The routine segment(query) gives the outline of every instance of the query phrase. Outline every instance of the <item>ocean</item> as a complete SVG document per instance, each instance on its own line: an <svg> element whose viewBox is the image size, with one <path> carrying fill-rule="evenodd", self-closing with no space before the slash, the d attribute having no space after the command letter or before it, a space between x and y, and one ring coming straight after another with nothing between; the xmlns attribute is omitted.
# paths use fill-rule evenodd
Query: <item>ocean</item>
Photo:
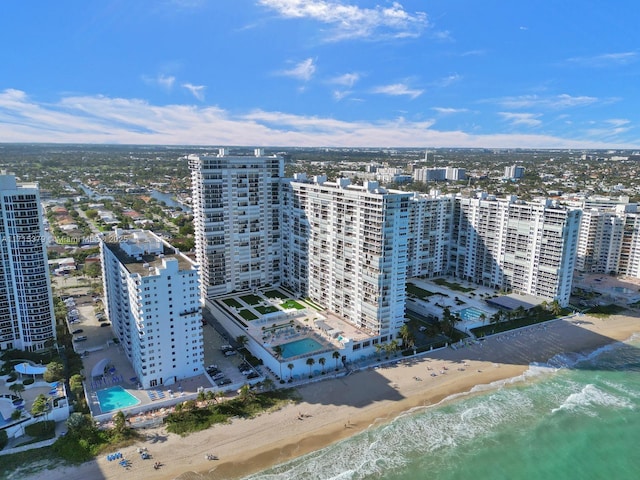
<svg viewBox="0 0 640 480"><path fill-rule="evenodd" d="M609 345L587 355L559 355L542 364L531 365L525 375L494 384L476 387L472 392L449 399L438 405L409 412L384 425L372 426L366 431L331 446L250 476L245 480L320 480L324 479L347 480L379 479L384 480L456 480L460 479L485 480L551 479L556 480L640 479L640 336L634 336L630 341Z"/></svg>

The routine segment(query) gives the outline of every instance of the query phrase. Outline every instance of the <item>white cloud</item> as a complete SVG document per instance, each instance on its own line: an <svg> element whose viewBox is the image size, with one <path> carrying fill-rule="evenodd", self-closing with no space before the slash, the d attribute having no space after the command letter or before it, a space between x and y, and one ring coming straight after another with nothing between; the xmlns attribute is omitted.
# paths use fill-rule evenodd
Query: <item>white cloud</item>
<svg viewBox="0 0 640 480"><path fill-rule="evenodd" d="M532 113L525 113L503 112L498 112L499 115L509 122L514 125L522 125L534 127L540 125L542 122L536 118L541 115Z"/></svg>
<svg viewBox="0 0 640 480"><path fill-rule="evenodd" d="M160 74L154 77L144 76L142 78L144 82L150 85L160 86L162 88L168 91L172 89L175 83L176 79L174 76Z"/></svg>
<svg viewBox="0 0 640 480"><path fill-rule="evenodd" d="M330 40L341 40L351 38L370 38L376 36L403 38L402 37L418 37L428 25L426 13L418 12L412 14L406 11L400 3L394 2L388 7L377 5L373 8L362 8L356 5L349 5L344 2L335 0L259 0L259 4L271 9L286 18L309 18L334 27Z"/></svg>
<svg viewBox="0 0 640 480"><path fill-rule="evenodd" d="M437 80L433 83L434 86L441 87L447 87L455 83L456 83L462 79L462 76L458 74L453 74L448 76Z"/></svg>
<svg viewBox="0 0 640 480"><path fill-rule="evenodd" d="M576 64L581 66L594 67L603 67L619 65L626 65L637 61L638 57L638 52L632 51L627 52L622 52L602 54L593 56L574 57L567 60L570 64Z"/></svg>
<svg viewBox="0 0 640 480"><path fill-rule="evenodd" d="M357 73L348 73L332 78L329 82L333 84L344 85L342 86L351 87L360 79L360 75Z"/></svg>
<svg viewBox="0 0 640 480"><path fill-rule="evenodd" d="M308 81L312 78L316 70L316 67L312 58L309 58L301 62L291 69L285 70L278 73L284 76L288 76L299 79L299 80Z"/></svg>
<svg viewBox="0 0 640 480"><path fill-rule="evenodd" d="M627 125L631 123L629 120L625 119L607 119L609 120L605 120L605 122L615 127L621 127L625 125Z"/></svg>
<svg viewBox="0 0 640 480"><path fill-rule="evenodd" d="M598 102L599 98L587 96L573 96L566 94L545 97L536 95L526 95L514 97L507 97L497 100L498 103L507 108L535 108L556 109L569 108L590 105Z"/></svg>
<svg viewBox="0 0 640 480"><path fill-rule="evenodd" d="M333 96L337 101L341 101L344 98L350 95L353 92L350 90L336 90L334 91L333 92Z"/></svg>
<svg viewBox="0 0 640 480"><path fill-rule="evenodd" d="M0 137L9 142L94 143L173 145L244 145L317 147L326 146L346 147L379 146L413 147L427 145L435 147L534 148L638 148L637 144L621 142L618 137L614 143L608 143L611 129L601 136L567 139L546 135L502 134L475 135L461 131L440 131L433 129L433 120L414 122L401 118L366 121L345 121L326 117L306 116L257 110L247 114L235 114L215 106L173 105L153 105L144 100L98 96L67 96L54 103L38 103L23 91L8 89L0 92Z"/></svg>
<svg viewBox="0 0 640 480"><path fill-rule="evenodd" d="M192 95L197 99L201 101L204 101L204 92L206 88L206 86L200 85L194 85L190 83L183 83L182 85L185 89L189 90Z"/></svg>
<svg viewBox="0 0 640 480"><path fill-rule="evenodd" d="M441 114L445 115L468 112L469 110L464 108L460 109L453 108L447 107L432 107L432 111L433 110Z"/></svg>
<svg viewBox="0 0 640 480"><path fill-rule="evenodd" d="M373 93L390 95L395 96L400 96L405 95L415 99L423 93L423 90L415 89L410 89L407 85L400 83L376 87L372 91Z"/></svg>

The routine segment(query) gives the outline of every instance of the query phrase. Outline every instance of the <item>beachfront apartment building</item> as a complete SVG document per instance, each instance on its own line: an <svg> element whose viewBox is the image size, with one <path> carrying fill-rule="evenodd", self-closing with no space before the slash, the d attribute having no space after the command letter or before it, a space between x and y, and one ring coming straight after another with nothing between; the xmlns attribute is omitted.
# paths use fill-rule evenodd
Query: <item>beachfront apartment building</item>
<svg viewBox="0 0 640 480"><path fill-rule="evenodd" d="M217 155L190 155L188 159L192 177L194 221L197 260L201 267L203 298L209 298L235 291L248 290L268 284L280 283L281 240L280 235L280 180L284 174L284 160L279 155L265 156L262 149L255 149L254 155L230 155L226 149L220 148Z"/></svg>
<svg viewBox="0 0 640 480"><path fill-rule="evenodd" d="M640 278L640 212L636 203L628 203L628 197L614 201L610 199L586 200L577 206L583 213L577 252L576 269L581 272L623 275Z"/></svg>
<svg viewBox="0 0 640 480"><path fill-rule="evenodd" d="M433 190L428 194L414 194L410 202L409 232L407 244L407 278L416 277L433 277L447 275L449 271L449 260L452 243L453 217L456 201L454 195L441 195L437 190Z"/></svg>
<svg viewBox="0 0 640 480"><path fill-rule="evenodd" d="M221 148L217 155L189 156L192 173L197 260L202 266L202 294L205 299L271 285L282 285L374 335L397 331L404 320L405 281L408 277L449 275L506 291L520 292L568 304L581 213L548 201L527 203L512 197L499 200L486 194L473 198L432 193L428 195L382 188L376 180L355 185L344 177L330 183L324 175L312 178L299 174L290 179L283 178L283 162L280 156L265 156L260 148L252 155L231 155Z"/></svg>
<svg viewBox="0 0 640 480"><path fill-rule="evenodd" d="M556 299L562 307L568 305L576 256L582 211L565 207L546 199L539 202L523 202L513 196L502 199L484 193L472 198L456 198L450 270L456 277L505 291L533 295L550 301Z"/></svg>
<svg viewBox="0 0 640 480"><path fill-rule="evenodd" d="M44 217L40 201L38 184L32 183L18 183L14 175L1 174L0 179L0 345L0 350L11 349L30 351L38 351L54 343L56 339L55 320L43 222Z"/></svg>
<svg viewBox="0 0 640 480"><path fill-rule="evenodd" d="M106 313L112 324L113 331L136 374L139 382L144 389L171 384L203 373L204 349L200 288L199 266L152 232L141 230L124 231L118 229L112 234L103 236L100 241Z"/></svg>
<svg viewBox="0 0 640 480"><path fill-rule="evenodd" d="M282 284L303 298L308 298L375 337L383 336L393 338L404 323L405 287L407 270L410 204L413 194L381 188L376 181L367 181L362 185L353 185L348 179L342 178L329 183L324 175L308 179L300 174L282 184Z"/></svg>

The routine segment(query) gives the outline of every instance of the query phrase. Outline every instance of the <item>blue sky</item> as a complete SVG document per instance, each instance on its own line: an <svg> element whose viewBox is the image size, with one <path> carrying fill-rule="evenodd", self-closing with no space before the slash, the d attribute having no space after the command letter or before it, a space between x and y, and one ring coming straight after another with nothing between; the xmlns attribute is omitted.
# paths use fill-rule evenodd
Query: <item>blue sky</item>
<svg viewBox="0 0 640 480"><path fill-rule="evenodd" d="M0 6L0 142L31 142L212 145L378 147L640 148L640 1L513 0L144 0L60 1L4 1Z"/></svg>

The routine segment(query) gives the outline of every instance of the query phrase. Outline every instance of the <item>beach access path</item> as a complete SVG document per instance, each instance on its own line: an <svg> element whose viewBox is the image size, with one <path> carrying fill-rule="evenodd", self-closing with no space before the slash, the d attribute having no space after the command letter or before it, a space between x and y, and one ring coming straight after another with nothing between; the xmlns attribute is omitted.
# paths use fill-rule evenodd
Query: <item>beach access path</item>
<svg viewBox="0 0 640 480"><path fill-rule="evenodd" d="M9 478L28 480L144 479L149 478L190 480L229 479L238 478L321 448L375 425L393 420L397 416L414 408L432 406L454 395L486 388L500 388L504 380L515 382L522 379L532 362L545 362L556 355L586 353L614 342L627 340L635 333L640 333L640 319L636 311L600 318L581 315L553 321L490 337L485 340L456 350L448 348L422 354L417 357L400 357L393 363L356 372L344 377L309 384L298 388L303 401L253 419L238 419L183 438L166 432L163 428L145 430L146 440L120 451L131 463L126 471L116 462L107 462L106 455L82 465L41 472L27 477L18 475ZM153 460L141 460L137 448L147 448ZM217 455L218 461L206 461L206 454ZM161 468L154 470L156 460L162 464Z"/></svg>

